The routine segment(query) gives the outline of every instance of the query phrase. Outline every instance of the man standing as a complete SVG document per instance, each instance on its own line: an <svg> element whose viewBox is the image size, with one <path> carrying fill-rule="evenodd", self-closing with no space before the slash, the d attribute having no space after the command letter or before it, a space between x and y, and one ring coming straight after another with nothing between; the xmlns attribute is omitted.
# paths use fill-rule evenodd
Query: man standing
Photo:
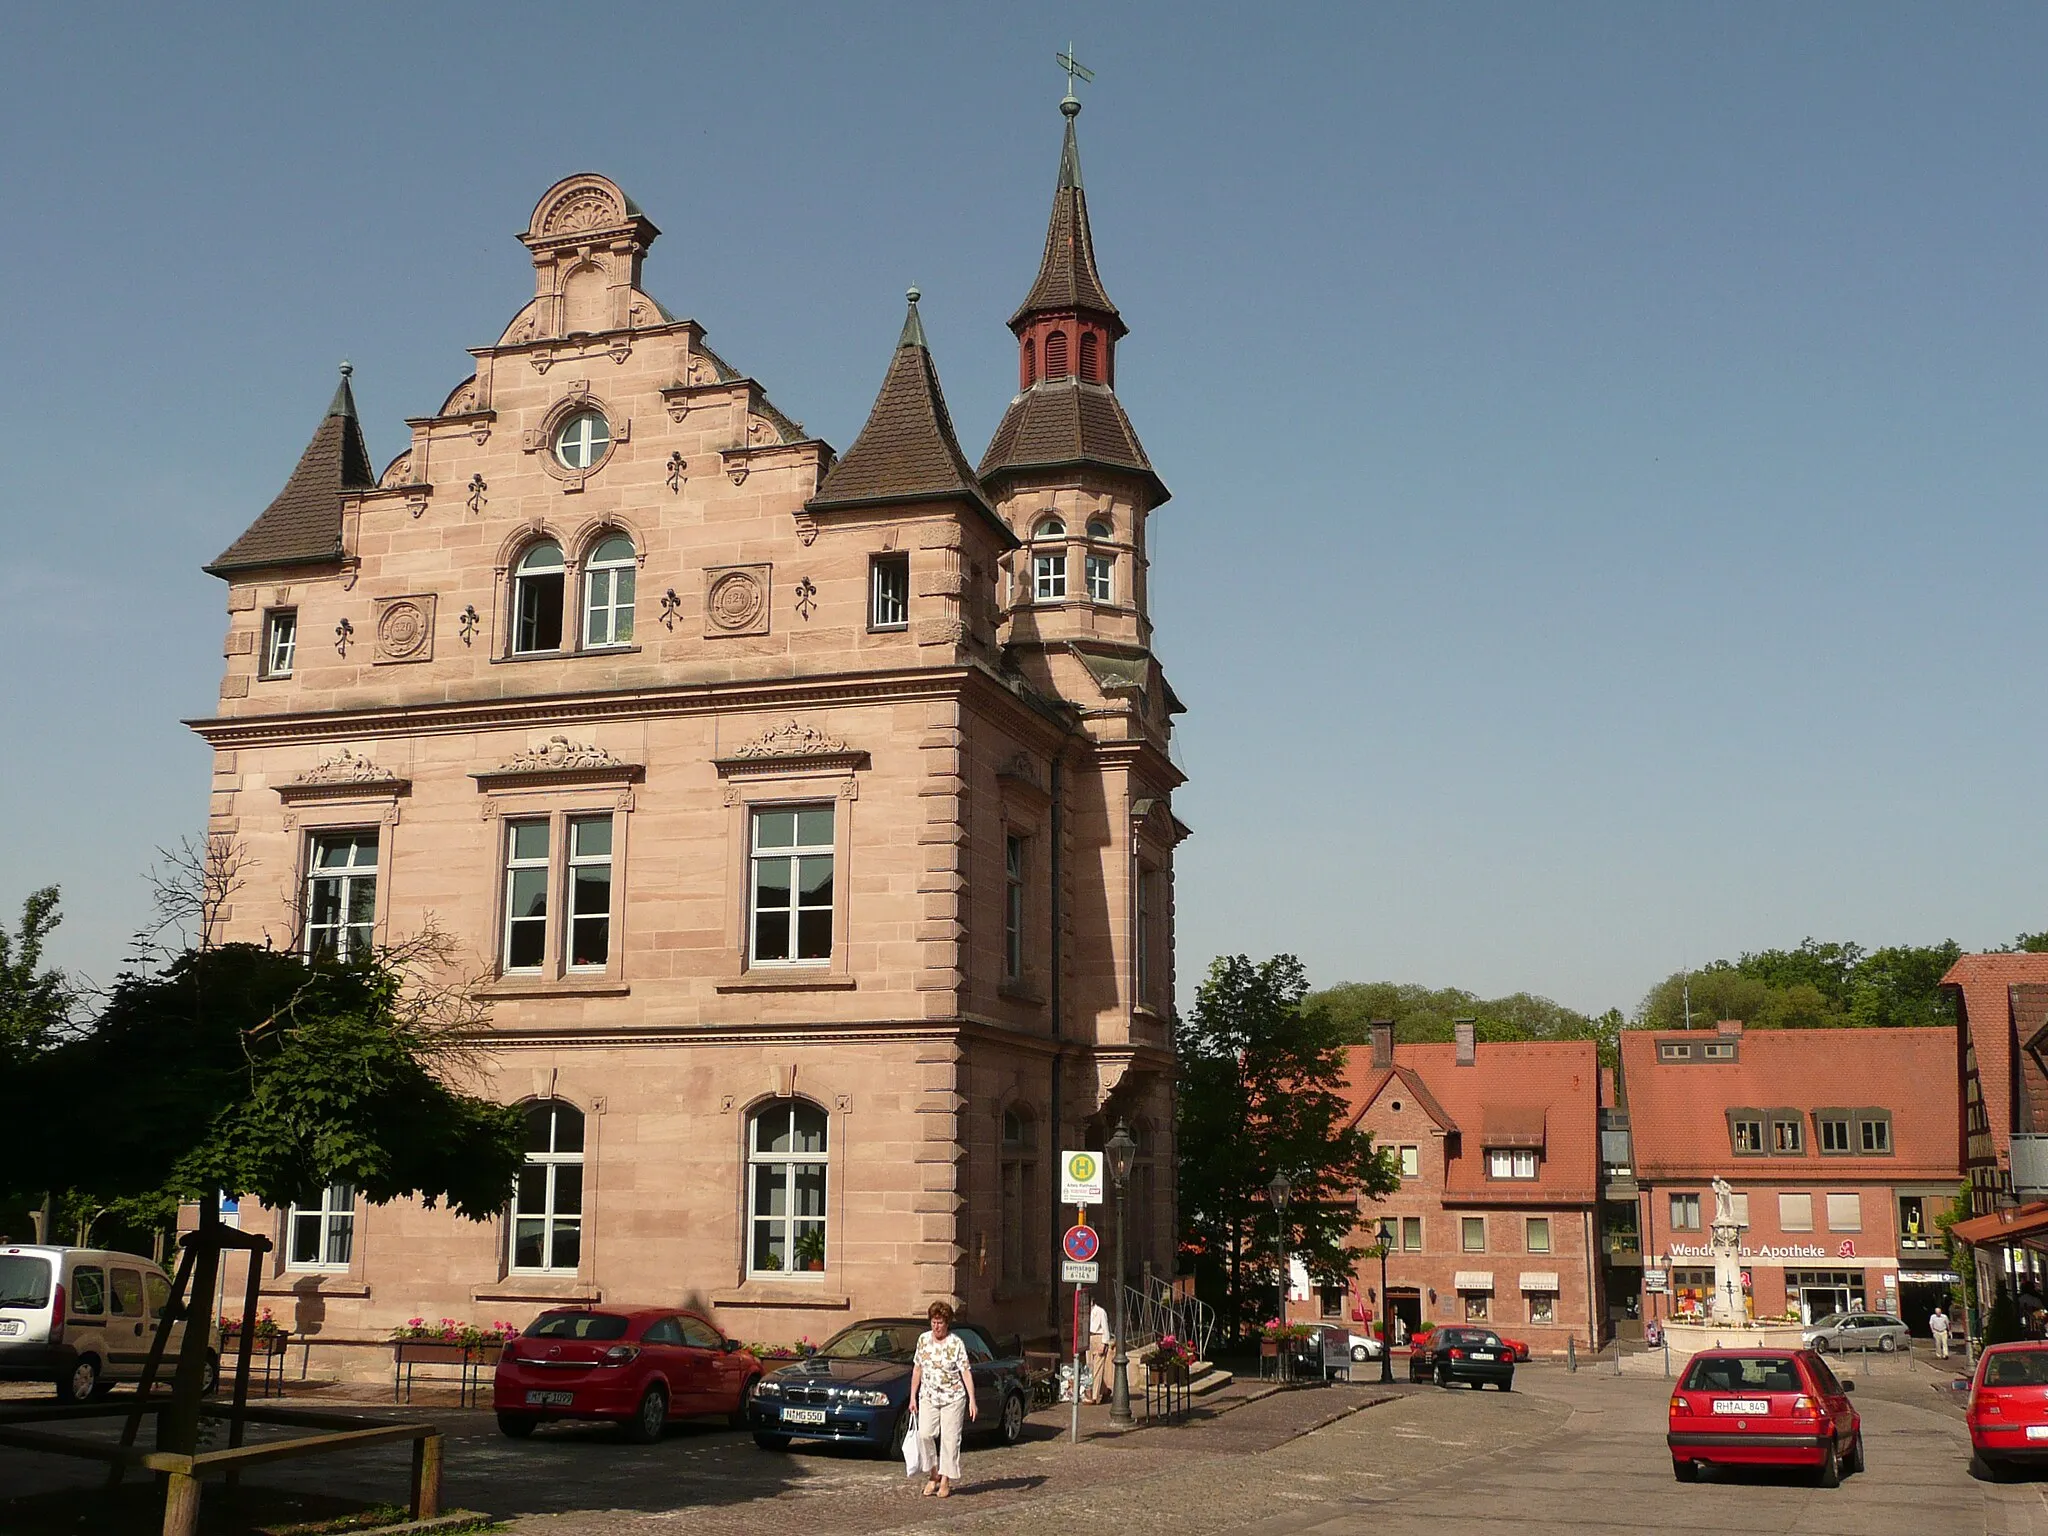
<svg viewBox="0 0 2048 1536"><path fill-rule="evenodd" d="M1943 1307L1938 1302L1928 1321L1934 1345L1935 1356L1939 1359L1948 1358L1950 1350L1950 1320Z"/></svg>
<svg viewBox="0 0 2048 1536"><path fill-rule="evenodd" d="M1096 1404L1106 1402L1110 1394L1109 1365L1112 1343L1110 1319L1106 1310L1097 1299L1091 1303L1089 1323L1089 1345L1087 1353L1087 1366L1090 1376L1088 1392L1084 1400Z"/></svg>

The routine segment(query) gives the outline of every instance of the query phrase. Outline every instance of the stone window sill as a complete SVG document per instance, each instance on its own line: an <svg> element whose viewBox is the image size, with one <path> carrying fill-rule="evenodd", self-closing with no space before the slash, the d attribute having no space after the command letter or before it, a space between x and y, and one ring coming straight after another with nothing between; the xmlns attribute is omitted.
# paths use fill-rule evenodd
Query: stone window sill
<svg viewBox="0 0 2048 1536"><path fill-rule="evenodd" d="M344 1274L287 1271L263 1281L258 1294L268 1296L297 1296L316 1295L327 1298L350 1299L368 1299L372 1289L365 1283Z"/></svg>
<svg viewBox="0 0 2048 1536"><path fill-rule="evenodd" d="M587 659L625 656L640 653L642 649L638 644L582 649L567 649L499 655L491 658L492 664L509 664Z"/></svg>
<svg viewBox="0 0 2048 1536"><path fill-rule="evenodd" d="M769 1283L753 1282L739 1288L712 1292L709 1300L716 1306L779 1308L784 1307L843 1310L850 1308L850 1296L826 1292L822 1287L797 1283Z"/></svg>
<svg viewBox="0 0 2048 1536"><path fill-rule="evenodd" d="M824 970L815 971L794 968L787 970L756 970L718 982L715 988L719 992L854 990L859 982L852 976Z"/></svg>
<svg viewBox="0 0 2048 1536"><path fill-rule="evenodd" d="M562 978L530 977L505 977L474 988L474 996L489 999L539 999L561 997L617 997L630 995L630 985L624 981L601 977L568 977Z"/></svg>
<svg viewBox="0 0 2048 1536"><path fill-rule="evenodd" d="M602 1289L595 1282L572 1276L551 1277L544 1275L509 1275L492 1284L476 1287L471 1294L477 1302L528 1302L577 1301L600 1302L603 1298Z"/></svg>

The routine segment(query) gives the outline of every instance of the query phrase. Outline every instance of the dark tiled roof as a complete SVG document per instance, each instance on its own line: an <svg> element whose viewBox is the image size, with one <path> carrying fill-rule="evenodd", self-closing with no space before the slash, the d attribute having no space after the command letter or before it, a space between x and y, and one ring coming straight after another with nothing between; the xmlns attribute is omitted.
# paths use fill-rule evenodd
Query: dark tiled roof
<svg viewBox="0 0 2048 1536"><path fill-rule="evenodd" d="M324 417L283 489L248 529L205 569L216 576L251 567L313 563L340 557L342 495L345 490L368 489L376 484L357 416L349 381L345 372Z"/></svg>
<svg viewBox="0 0 2048 1536"><path fill-rule="evenodd" d="M2048 984L2048 954L2015 952L1961 955L1940 983L1958 994L1962 1026L1973 1049L1993 1139L2001 1159L2008 1155L2011 1132L2033 1128L2015 1122L2020 1105L2038 1094L2043 1085L2040 1066L2029 1053L2018 1050L2013 989L2030 984Z"/></svg>
<svg viewBox="0 0 2048 1536"><path fill-rule="evenodd" d="M1039 382L1012 400L983 457L979 473L984 481L1004 471L1093 463L1126 470L1147 478L1153 487L1155 504L1166 500L1168 493L1154 471L1119 400L1108 386L1071 378Z"/></svg>
<svg viewBox="0 0 2048 1536"><path fill-rule="evenodd" d="M1103 287L1096 264L1084 192L1081 183L1074 115L1068 114L1059 176L1040 268L1031 290L1010 321L1013 328L1035 312L1050 310L1089 309L1116 319L1118 313Z"/></svg>
<svg viewBox="0 0 2048 1536"><path fill-rule="evenodd" d="M815 511L923 500L956 499L970 503L998 526L1002 526L960 449L913 299L899 343L869 418L847 453L830 470L808 507Z"/></svg>

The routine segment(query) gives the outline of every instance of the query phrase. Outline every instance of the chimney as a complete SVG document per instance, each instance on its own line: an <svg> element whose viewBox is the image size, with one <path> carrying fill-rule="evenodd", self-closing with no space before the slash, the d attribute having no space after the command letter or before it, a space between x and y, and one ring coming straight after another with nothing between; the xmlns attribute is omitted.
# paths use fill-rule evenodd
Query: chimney
<svg viewBox="0 0 2048 1536"><path fill-rule="evenodd" d="M1722 1035L1736 1036L1742 1034L1744 1029L1743 1021L1736 1019L1724 1019L1717 1022L1717 1032Z"/></svg>
<svg viewBox="0 0 2048 1536"><path fill-rule="evenodd" d="M1370 1021L1369 1032L1372 1055L1372 1065L1375 1070L1390 1069L1394 1063L1394 1021L1389 1019Z"/></svg>
<svg viewBox="0 0 2048 1536"><path fill-rule="evenodd" d="M1455 1065L1468 1067L1475 1065L1476 1041L1476 1020L1468 1018L1454 1019L1455 1043Z"/></svg>

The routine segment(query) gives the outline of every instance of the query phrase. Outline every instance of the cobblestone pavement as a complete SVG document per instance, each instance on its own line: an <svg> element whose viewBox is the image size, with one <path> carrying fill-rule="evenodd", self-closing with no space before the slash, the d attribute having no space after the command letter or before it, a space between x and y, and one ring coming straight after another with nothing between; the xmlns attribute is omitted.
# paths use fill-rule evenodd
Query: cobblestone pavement
<svg viewBox="0 0 2048 1536"><path fill-rule="evenodd" d="M1066 1443L1064 1409L1038 1413L1023 1446L971 1450L961 1493L945 1503L918 1498L899 1461L866 1460L829 1447L774 1454L725 1429L677 1428L655 1447L628 1446L597 1427L549 1431L521 1444L502 1439L485 1413L428 1410L450 1433L448 1502L493 1513L521 1536L643 1536L687 1530L694 1536L757 1536L765 1521L817 1533L976 1532L1115 1530L1121 1536L1232 1531L1233 1536L1406 1536L1513 1523L1519 1532L1581 1536L1673 1530L1706 1533L1955 1533L1959 1536L2048 1536L2048 1482L1989 1484L1970 1477L1959 1405L1932 1371L1874 1372L1859 1384L1871 1470L1824 1491L1787 1476L1720 1477L1695 1487L1674 1482L1662 1441L1665 1381L1538 1366L1520 1372L1514 1394L1343 1386L1262 1396L1185 1426L1111 1435L1095 1409L1079 1446ZM403 1495L403 1457L368 1451L276 1472L275 1480L387 1500ZM0 1452L0 1488L37 1486L93 1472Z"/></svg>

